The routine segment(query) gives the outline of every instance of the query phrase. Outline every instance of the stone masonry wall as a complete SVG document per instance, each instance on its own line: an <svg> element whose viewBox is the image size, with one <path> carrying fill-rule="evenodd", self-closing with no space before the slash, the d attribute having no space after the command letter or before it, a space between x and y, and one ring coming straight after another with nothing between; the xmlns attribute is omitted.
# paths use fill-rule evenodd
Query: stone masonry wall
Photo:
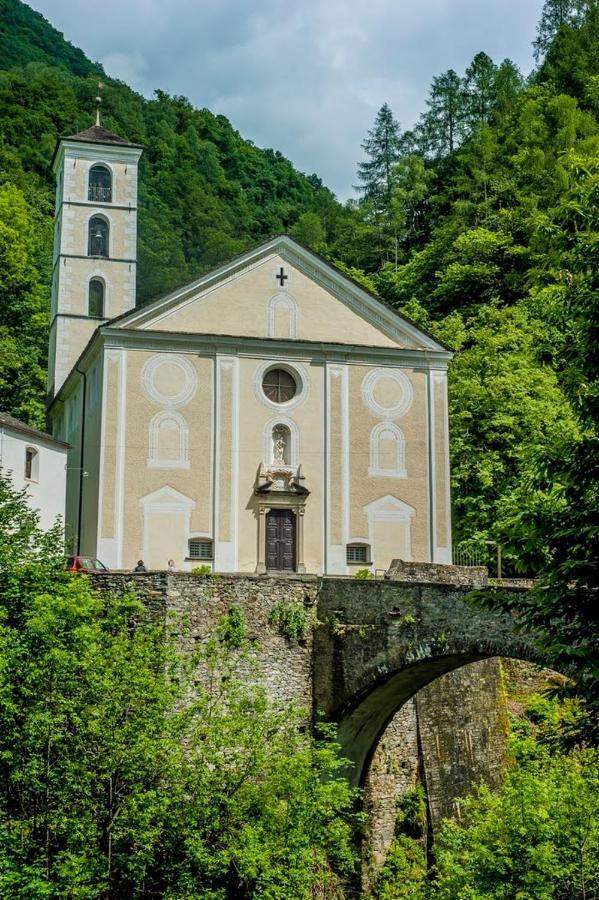
<svg viewBox="0 0 599 900"><path fill-rule="evenodd" d="M239 607L244 617L247 628L247 636L254 646L256 659L271 697L280 705L293 701L312 715L312 636L310 632L301 643L288 641L270 620L274 607L281 602L298 602L312 608L315 604L318 584L316 579L308 576L277 578L254 576L220 575L214 578L207 578L186 573L153 572L127 575L120 573L96 574L92 576L95 587L104 592L134 589L140 597L160 614L175 617L176 629L183 649L208 638L231 607Z"/></svg>
<svg viewBox="0 0 599 900"><path fill-rule="evenodd" d="M398 711L387 727L374 753L365 785L365 810L367 817L363 877L364 885L372 885L384 861L395 834L398 799L421 782L424 786L433 838L443 818L460 816L458 800L471 793L476 784L482 781L494 789L499 786L506 763L507 713L502 684L500 659L494 658L473 663L440 677L422 689Z"/></svg>

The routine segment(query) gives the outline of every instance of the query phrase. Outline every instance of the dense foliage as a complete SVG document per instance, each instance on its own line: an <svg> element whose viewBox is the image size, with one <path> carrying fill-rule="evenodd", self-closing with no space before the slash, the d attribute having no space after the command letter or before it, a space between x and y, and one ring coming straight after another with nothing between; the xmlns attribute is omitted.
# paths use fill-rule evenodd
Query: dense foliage
<svg viewBox="0 0 599 900"><path fill-rule="evenodd" d="M566 753L563 748L564 737L578 717L576 708L532 695L522 717L512 721L512 764L501 791L495 794L482 785L475 795L460 802L460 821L444 821L433 849L434 865L429 871L420 834L405 827L411 823L400 806L398 833L373 894L379 900L405 897L428 900L582 900L597 896L599 889L599 761L595 751L576 749Z"/></svg>
<svg viewBox="0 0 599 900"><path fill-rule="evenodd" d="M0 479L0 896L15 898L186 897L225 898L264 897L268 900L334 896L341 875L351 872L355 863L352 841L352 791L341 776L336 744L329 737L316 742L307 734L301 714L291 708L278 712L270 703L245 649L243 622L238 611L232 608L215 635L195 654L184 659L167 627L133 596L101 598L93 592L86 577L64 572L59 533L42 534L23 497Z"/></svg>
<svg viewBox="0 0 599 900"><path fill-rule="evenodd" d="M484 562L489 541L503 545L504 573L538 575L538 586L524 599L498 594L497 603L515 605L520 626L535 629L546 659L562 670L576 673L577 690L595 699L598 667L596 649L599 525L599 386L597 369L599 326L598 241L599 151L599 6L595 0L546 0L535 44L539 67L526 82L509 60L498 65L479 52L462 77L452 70L433 80L427 109L414 131L402 134L389 109L384 106L364 147L371 157L370 166L359 171L372 177L357 210L363 227L347 264L360 260L378 294L457 350L449 380L455 542ZM592 738L597 717L591 706L586 734Z"/></svg>

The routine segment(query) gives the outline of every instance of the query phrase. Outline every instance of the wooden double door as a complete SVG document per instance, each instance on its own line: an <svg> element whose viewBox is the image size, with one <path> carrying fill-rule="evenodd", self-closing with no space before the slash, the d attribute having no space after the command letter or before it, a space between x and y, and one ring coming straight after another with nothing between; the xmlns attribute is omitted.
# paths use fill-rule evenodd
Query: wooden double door
<svg viewBox="0 0 599 900"><path fill-rule="evenodd" d="M296 568L296 518L291 509L272 509L267 513L266 524L266 570L288 571L294 572Z"/></svg>

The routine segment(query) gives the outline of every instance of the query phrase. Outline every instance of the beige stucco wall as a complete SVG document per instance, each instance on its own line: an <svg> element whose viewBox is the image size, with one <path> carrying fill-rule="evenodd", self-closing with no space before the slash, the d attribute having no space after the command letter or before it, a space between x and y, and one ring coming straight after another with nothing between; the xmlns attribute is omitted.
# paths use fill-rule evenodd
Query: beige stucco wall
<svg viewBox="0 0 599 900"><path fill-rule="evenodd" d="M169 558L173 558L179 567L184 567L187 541L190 535L212 536L211 475L213 360L186 354L185 358L194 386L193 395L181 403L161 403L148 393L148 377L143 365L156 358L164 361L151 380L154 389L174 396L181 386L180 373L175 366L169 366L170 357L145 351L127 351L123 386L123 357L109 350L107 361L107 401L104 409L102 515L100 538L105 539L104 550L109 566L131 568L140 557L156 568L165 568ZM169 434L172 430L167 419L167 441L160 441L160 428L156 426L156 414L173 413L187 434L185 464L180 466L173 464ZM119 520L121 520L122 554L111 548L110 541L117 538ZM163 459L152 459L150 446L152 427L157 438L157 452Z"/></svg>
<svg viewBox="0 0 599 900"><path fill-rule="evenodd" d="M99 548L109 566L131 568L140 557L154 568L164 568L171 557L179 568L191 568L195 563L186 559L190 536L214 539L216 570L255 572L258 559L258 506L254 492L260 465L273 462L268 456L269 438L277 422L288 423L299 437L298 459L310 494L306 501L304 523L304 559L307 572L317 573L326 571L351 575L357 567L345 565L346 542L366 540L372 547L372 569L386 569L394 557L430 560L427 375L423 370L348 364L326 366L323 360L280 360L257 357L158 353L144 350L114 350L106 352L102 428L102 459L98 482ZM293 409L279 408L264 398L260 386L264 369L281 364L297 369L305 388ZM437 504L437 532L446 536L449 523L443 461L446 450L443 413L444 393L440 384L437 402L436 486L443 495ZM379 448L381 472L373 471L373 428L392 421L405 440L405 472L384 473L397 462L384 438ZM401 408L404 387L393 380L399 372L413 397L404 412ZM166 417L164 434L160 430L151 450L151 433L157 418ZM179 456L178 423L185 423L186 452ZM390 411L390 417L380 416L371 407L373 402ZM98 434L92 426L87 439L98 442ZM164 456L166 466L152 459L152 453ZM375 384L369 395L364 385Z"/></svg>
<svg viewBox="0 0 599 900"><path fill-rule="evenodd" d="M373 568L386 569L393 557L406 558L406 527L410 528L411 559L421 561L430 560L429 539L429 519L426 372L417 370L400 370L361 366L351 366L349 372L351 455L349 541L369 536L373 549ZM405 477L390 475L370 475L371 459L371 437L374 427L383 422L392 422L401 432L405 441ZM399 401L399 387L389 378L384 377L385 372L391 372L402 371L411 384L413 399L409 409L400 415L393 415L393 405ZM363 383L370 372L382 372L373 394L376 402L391 409L390 416L378 415L363 401ZM369 517L367 507L387 496L406 504L414 510L407 526L392 515L396 505L392 501L385 503Z"/></svg>
<svg viewBox="0 0 599 900"><path fill-rule="evenodd" d="M321 286L278 256L275 255L254 265L247 270L228 279L197 297L189 300L172 311L158 316L143 327L154 330L239 335L251 337L294 337L301 340L323 341L397 348L398 343L350 309ZM282 292L274 276L282 265L289 278ZM285 309L295 309L295 328L290 334L289 327L290 315ZM410 346L407 340L402 346ZM273 315L269 314L273 304Z"/></svg>

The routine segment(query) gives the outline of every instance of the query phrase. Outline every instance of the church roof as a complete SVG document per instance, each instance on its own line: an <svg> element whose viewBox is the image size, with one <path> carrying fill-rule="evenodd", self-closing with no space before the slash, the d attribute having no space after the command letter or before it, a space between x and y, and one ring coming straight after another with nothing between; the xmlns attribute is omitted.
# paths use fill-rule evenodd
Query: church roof
<svg viewBox="0 0 599 900"><path fill-rule="evenodd" d="M141 147L141 145L130 142L100 125L94 125L89 128L81 132L63 137L63 140L91 143L95 143L136 147Z"/></svg>

